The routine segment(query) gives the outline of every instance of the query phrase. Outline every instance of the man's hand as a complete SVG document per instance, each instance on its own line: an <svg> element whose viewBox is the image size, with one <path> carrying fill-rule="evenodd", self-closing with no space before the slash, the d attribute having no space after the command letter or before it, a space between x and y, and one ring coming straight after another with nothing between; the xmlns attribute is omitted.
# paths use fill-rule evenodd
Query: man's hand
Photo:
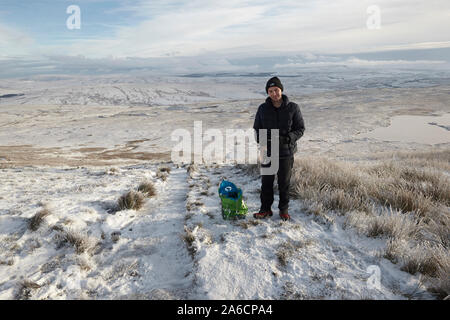
<svg viewBox="0 0 450 320"><path fill-rule="evenodd" d="M270 161L269 157L267 155L267 147L265 146L260 146L259 159L260 163L263 164L268 164Z"/></svg>

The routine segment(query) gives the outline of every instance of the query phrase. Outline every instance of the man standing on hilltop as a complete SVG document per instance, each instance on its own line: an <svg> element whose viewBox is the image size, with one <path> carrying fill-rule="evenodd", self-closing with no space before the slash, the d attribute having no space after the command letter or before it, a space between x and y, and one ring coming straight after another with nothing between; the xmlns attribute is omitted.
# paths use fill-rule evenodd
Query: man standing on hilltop
<svg viewBox="0 0 450 320"><path fill-rule="evenodd" d="M289 190L291 174L294 161L294 155L297 150L297 142L303 135L305 128L304 123L300 109L298 105L290 101L286 95L282 94L283 90L283 85L278 77L273 77L266 83L266 92L269 96L264 103L260 105L256 114L253 128L256 130L256 139L258 144L260 143L259 134L259 129L267 129L267 149L269 153L271 149L271 129L279 129L279 151L278 155L272 155L268 154L268 156L278 156L279 160L279 164L277 174L279 194L279 203L280 217L285 221L291 219L288 212L289 200ZM271 208L274 201L274 195L273 186L275 175L266 175L262 174L261 201L261 206L259 212L254 214L254 218L262 219L273 215ZM270 163L261 166L270 166Z"/></svg>

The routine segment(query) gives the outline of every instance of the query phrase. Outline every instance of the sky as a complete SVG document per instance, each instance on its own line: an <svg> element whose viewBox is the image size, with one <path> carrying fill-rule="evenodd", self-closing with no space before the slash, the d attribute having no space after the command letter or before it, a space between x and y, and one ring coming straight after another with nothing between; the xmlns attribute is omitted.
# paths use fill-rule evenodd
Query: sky
<svg viewBox="0 0 450 320"><path fill-rule="evenodd" d="M204 69L231 70L239 66L229 61L248 61L246 68L256 71L262 66L254 61L267 57L290 57L288 61L280 61L271 67L300 67L308 64L341 63L340 57L349 64L364 65L402 63L435 65L449 62L447 58L450 46L450 0L282 0L278 1L216 0L52 0L0 0L0 67L8 67L15 62L49 70L63 64L102 65L105 69L115 65L126 69L132 66L153 68L158 65L170 63L180 66L189 64L191 71L207 65ZM409 55L392 58L384 54L382 59L372 56L372 60L361 59L360 54L383 52L404 52L412 50L419 52L433 52L431 61L429 53L410 59ZM79 7L79 15L74 11L66 11L71 6Z"/></svg>

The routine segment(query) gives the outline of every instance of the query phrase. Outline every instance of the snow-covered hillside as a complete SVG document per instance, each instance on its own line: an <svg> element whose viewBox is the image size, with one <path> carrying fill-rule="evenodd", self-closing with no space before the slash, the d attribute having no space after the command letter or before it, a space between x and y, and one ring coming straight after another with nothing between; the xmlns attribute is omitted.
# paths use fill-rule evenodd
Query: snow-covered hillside
<svg viewBox="0 0 450 320"><path fill-rule="evenodd" d="M299 201L291 201L292 222L284 222L275 214L271 219L262 221L253 219L250 213L259 208L259 179L240 167L230 166L170 167L168 176L156 174L160 171L156 165L134 165L136 166L84 168L41 168L1 169L0 226L1 247L0 266L0 299L26 298L39 299L323 299L381 299L430 298L419 283L419 277L401 271L381 255L384 240L361 237L353 229L344 229L342 220L336 217L331 221L319 220L305 213ZM217 185L225 178L234 182L243 189L250 212L246 219L231 221L222 219ZM147 199L141 210L119 210L116 206L117 199L127 191L136 189L141 181L153 181L157 191L156 196ZM35 232L28 228L29 219L45 207L50 212ZM381 277L378 286L371 286L367 279L373 276L370 266L379 268ZM67 233L84 240L82 247L64 239Z"/></svg>

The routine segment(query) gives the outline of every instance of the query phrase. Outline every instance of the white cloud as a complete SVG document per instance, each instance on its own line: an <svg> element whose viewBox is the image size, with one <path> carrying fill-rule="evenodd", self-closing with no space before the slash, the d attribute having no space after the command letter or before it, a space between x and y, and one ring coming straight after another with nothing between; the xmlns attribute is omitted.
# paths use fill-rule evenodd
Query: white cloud
<svg viewBox="0 0 450 320"><path fill-rule="evenodd" d="M338 1L324 0L282 0L278 1L218 0L151 0L131 1L121 0L121 7L109 10L109 12L122 13L130 19L134 17L139 22L132 26L116 26L115 33L107 37L95 35L89 38L63 42L47 41L53 45L45 45L36 41L23 32L0 24L0 57L29 55L34 57L45 56L75 56L82 55L101 64L105 61L128 66L136 61L109 59L132 57L140 58L171 57L171 60L145 60L152 68L157 61L172 62L175 70L213 69L233 70L237 67L229 63L227 58L286 54L291 55L302 55L302 61L291 61L293 66L310 62L319 65L325 63L342 63L338 61L320 60L321 55L345 54L386 50L450 47L450 39L447 31L450 27L450 2L446 0L430 0L426 2L415 0L342 0ZM379 5L381 12L381 30L367 30L367 7L374 4ZM346 60L351 65L373 65L372 60ZM188 69L183 67L183 63L191 64ZM392 59L401 65L402 59ZM383 60L386 66L389 60ZM251 67L256 70L257 65Z"/></svg>
<svg viewBox="0 0 450 320"><path fill-rule="evenodd" d="M114 38L95 41L80 41L70 46L70 52L92 56L104 56L111 55L119 57L131 56L146 57L173 55L195 55L239 48L251 53L265 50L280 51L304 51L326 53L351 53L379 50L388 47L414 48L419 43L444 43L450 40L446 32L450 26L449 18L450 6L447 1L430 0L425 3L420 1L378 0L377 4L381 11L381 30L368 30L366 26L368 16L366 9L373 1L342 0L337 2L321 0L291 1L205 1L193 0L188 2L172 1L151 1L139 2L123 9L137 16L150 17L136 26L119 28Z"/></svg>
<svg viewBox="0 0 450 320"><path fill-rule="evenodd" d="M35 44L35 42L31 37L24 33L16 29L0 24L0 51L3 56L19 56L26 55L31 53Z"/></svg>
<svg viewBox="0 0 450 320"><path fill-rule="evenodd" d="M441 60L369 60L352 57L345 60L339 61L318 61L314 62L298 63L276 64L274 66L275 69L289 69L296 68L313 67L336 66L361 67L391 66L414 66L423 65L425 66L446 64L448 62Z"/></svg>

